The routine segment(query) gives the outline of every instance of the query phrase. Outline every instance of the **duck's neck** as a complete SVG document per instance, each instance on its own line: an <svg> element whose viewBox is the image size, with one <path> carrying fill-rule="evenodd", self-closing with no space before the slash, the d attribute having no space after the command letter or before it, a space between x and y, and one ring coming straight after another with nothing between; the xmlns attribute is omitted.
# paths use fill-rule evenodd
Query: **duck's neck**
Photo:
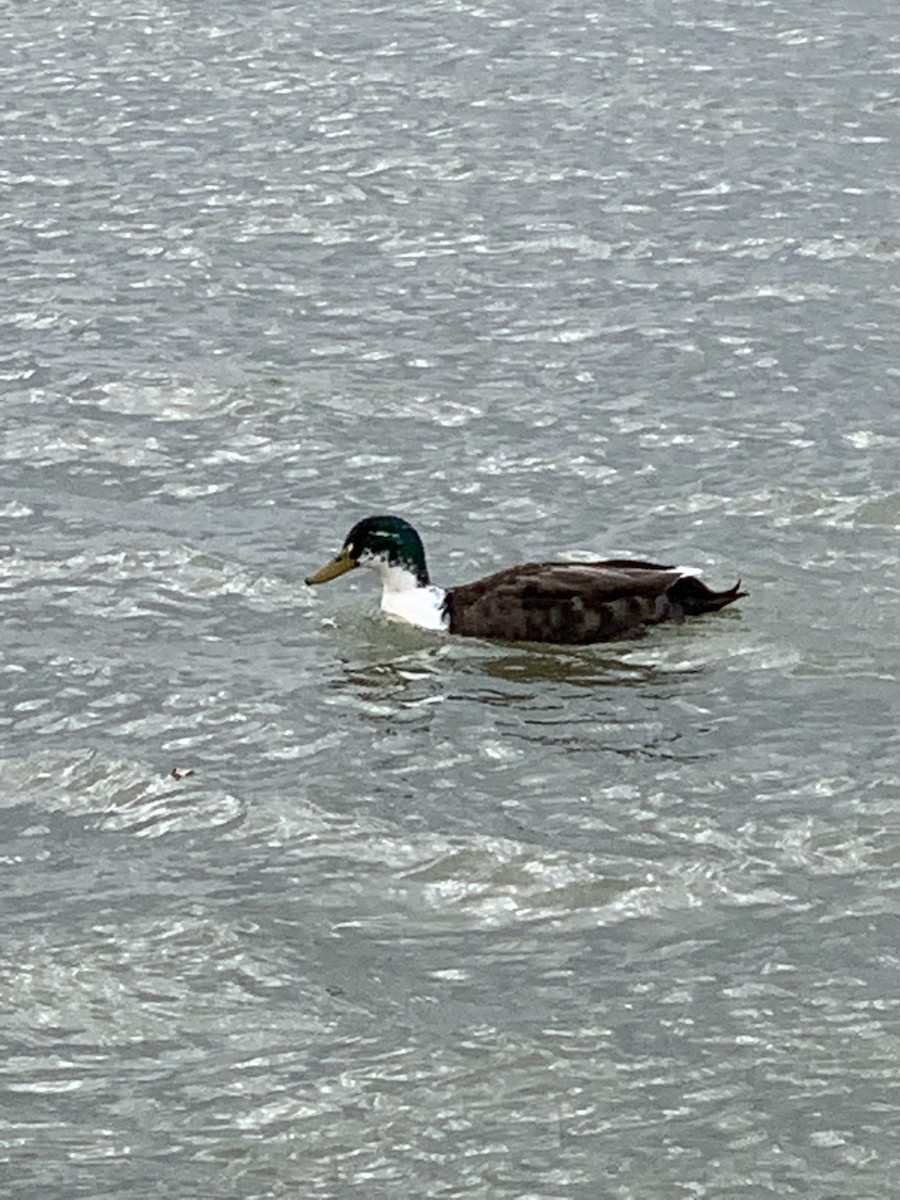
<svg viewBox="0 0 900 1200"><path fill-rule="evenodd" d="M443 609L445 594L442 589L429 583L427 573L424 574L424 581L406 566L381 562L375 564L382 583L381 608L387 615L425 629L443 630L447 629L447 618Z"/></svg>

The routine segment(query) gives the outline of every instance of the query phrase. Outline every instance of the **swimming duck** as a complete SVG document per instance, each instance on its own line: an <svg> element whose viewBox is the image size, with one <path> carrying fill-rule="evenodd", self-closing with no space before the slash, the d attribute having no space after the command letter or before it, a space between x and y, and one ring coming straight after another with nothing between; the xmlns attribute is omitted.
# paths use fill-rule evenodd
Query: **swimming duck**
<svg viewBox="0 0 900 1200"><path fill-rule="evenodd" d="M528 563L507 568L476 581L446 590L431 584L421 537L407 521L394 515L370 516L353 525L337 555L305 580L308 585L322 584L362 565L378 572L382 585L381 608L386 614L425 629L441 630L457 635L511 641L585 644L641 635L648 625L719 610L744 595L738 582L731 590L714 592L689 569L636 560Z"/></svg>

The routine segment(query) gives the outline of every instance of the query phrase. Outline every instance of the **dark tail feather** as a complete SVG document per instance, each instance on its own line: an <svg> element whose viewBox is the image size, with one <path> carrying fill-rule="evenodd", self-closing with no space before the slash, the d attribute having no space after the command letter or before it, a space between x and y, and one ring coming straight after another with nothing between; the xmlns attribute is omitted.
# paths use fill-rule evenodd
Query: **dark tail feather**
<svg viewBox="0 0 900 1200"><path fill-rule="evenodd" d="M671 600L678 604L686 615L698 615L718 610L748 594L740 590L741 580L731 589L718 592L712 590L698 578L691 576L683 576L666 591Z"/></svg>

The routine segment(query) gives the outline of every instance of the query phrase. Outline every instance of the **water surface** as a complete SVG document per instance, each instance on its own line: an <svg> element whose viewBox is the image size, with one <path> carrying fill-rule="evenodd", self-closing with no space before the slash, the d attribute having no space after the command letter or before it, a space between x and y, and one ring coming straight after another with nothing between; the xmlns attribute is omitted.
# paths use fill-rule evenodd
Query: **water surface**
<svg viewBox="0 0 900 1200"><path fill-rule="evenodd" d="M898 544L897 35L893 10L872 0L838 12L805 3L637 4L594 12L577 3L255 6L237 0L193 13L154 3L133 14L104 1L5 14L4 286L0 307L3 437L2 925L0 975L5 1043L0 1175L9 1196L652 1198L887 1195L898 1174ZM436 580L451 584L530 557L632 554L695 564L723 588L742 575L750 595L738 608L631 642L581 649L455 642L383 622L370 580L354 576L313 592L301 583L361 515L398 510L421 529Z"/></svg>

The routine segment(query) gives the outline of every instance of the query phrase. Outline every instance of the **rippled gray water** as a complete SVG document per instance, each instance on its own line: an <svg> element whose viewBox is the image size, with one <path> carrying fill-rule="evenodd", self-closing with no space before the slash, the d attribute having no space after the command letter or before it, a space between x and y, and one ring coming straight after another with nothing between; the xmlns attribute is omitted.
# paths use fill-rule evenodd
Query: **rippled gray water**
<svg viewBox="0 0 900 1200"><path fill-rule="evenodd" d="M804 3L468 4L128 5L5 5L0 372L2 379L2 840L0 1181L7 1196L632 1198L805 1196L884 1200L900 1173L898 926L898 489L900 36L893 6L868 0L849 8ZM699 565L717 587L742 575L751 595L736 609L629 643L579 650L452 642L383 622L370 578L310 591L301 582L362 514L397 510L420 526L438 582L456 582L532 556L640 554Z"/></svg>

